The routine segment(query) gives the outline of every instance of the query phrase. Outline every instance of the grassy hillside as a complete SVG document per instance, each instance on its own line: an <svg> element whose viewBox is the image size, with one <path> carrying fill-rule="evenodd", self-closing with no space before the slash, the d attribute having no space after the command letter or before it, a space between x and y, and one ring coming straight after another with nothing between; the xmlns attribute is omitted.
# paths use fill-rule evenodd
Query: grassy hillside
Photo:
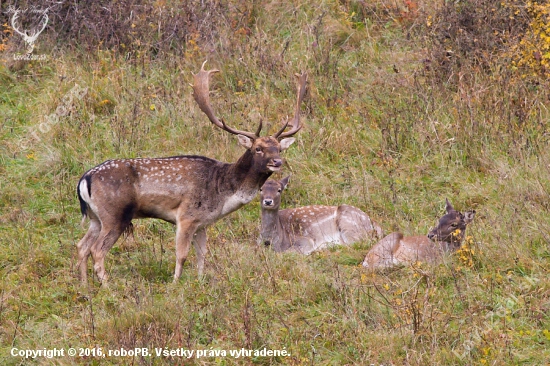
<svg viewBox="0 0 550 366"><path fill-rule="evenodd" d="M46 55L46 60L22 61L13 58L26 50L20 36L10 28L9 4L3 4L0 87L0 362L5 365L36 364L280 364L470 365L545 364L550 358L550 223L549 80L545 61L546 11L511 0L490 7L488 1L455 2L445 9L439 1L301 1L157 1L111 2L104 0L88 9L75 3L52 6L49 25L37 39L33 55ZM193 249L180 282L171 283L175 263L173 226L157 220L135 220L135 237L121 238L105 259L111 286L103 289L95 278L87 289L79 285L75 244L84 236L75 185L86 170L110 158L197 154L232 163L244 152L234 137L212 126L193 101L189 84L205 59L209 67L221 69L212 82L212 103L220 115L235 128L254 131L261 115L272 134L293 110L295 98L294 72L309 71L309 91L301 111L305 127L297 134L297 142L285 153L286 167L275 179L292 173L292 181L284 196L283 206L348 203L363 209L389 233L425 234L444 211L446 197L461 211L476 209L477 215L467 232L467 245L438 266L421 265L373 275L362 270L361 263L372 241L305 256L277 254L256 245L260 222L260 208L257 200L209 228L205 279L197 278ZM133 350L140 347L195 350L286 350L289 356L205 357L69 357L25 359L10 355L14 347L20 350L86 348L108 350Z"/></svg>

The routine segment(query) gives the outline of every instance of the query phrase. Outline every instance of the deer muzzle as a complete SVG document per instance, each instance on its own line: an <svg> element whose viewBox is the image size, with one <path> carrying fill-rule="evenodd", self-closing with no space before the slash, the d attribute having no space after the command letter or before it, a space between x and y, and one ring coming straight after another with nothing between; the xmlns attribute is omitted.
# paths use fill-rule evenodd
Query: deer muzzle
<svg viewBox="0 0 550 366"><path fill-rule="evenodd" d="M272 171L273 172L279 171L282 166L283 162L282 159L278 158L279 159L272 159L271 162L267 165L268 169Z"/></svg>

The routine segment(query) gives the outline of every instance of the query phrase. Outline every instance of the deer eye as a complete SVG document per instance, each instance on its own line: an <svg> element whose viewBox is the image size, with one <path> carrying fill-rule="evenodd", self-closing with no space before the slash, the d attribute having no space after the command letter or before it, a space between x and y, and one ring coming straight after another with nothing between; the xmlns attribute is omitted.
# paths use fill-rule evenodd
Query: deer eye
<svg viewBox="0 0 550 366"><path fill-rule="evenodd" d="M261 147L256 147L255 151L257 152L261 152L262 148L261 150Z"/></svg>
<svg viewBox="0 0 550 366"><path fill-rule="evenodd" d="M281 193L281 189L279 187L278 192L279 193Z"/></svg>

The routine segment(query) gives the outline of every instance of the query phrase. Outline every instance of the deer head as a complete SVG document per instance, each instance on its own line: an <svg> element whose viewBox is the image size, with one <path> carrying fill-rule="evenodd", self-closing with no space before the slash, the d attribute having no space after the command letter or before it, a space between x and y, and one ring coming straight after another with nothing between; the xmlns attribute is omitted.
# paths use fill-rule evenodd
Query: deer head
<svg viewBox="0 0 550 366"><path fill-rule="evenodd" d="M260 200L262 209L269 210L278 210L280 206L281 200L281 193L286 187L291 176L287 176L280 181L273 180L271 179L265 182L260 191Z"/></svg>
<svg viewBox="0 0 550 366"><path fill-rule="evenodd" d="M297 74L298 84L297 100L296 104L294 117L291 123L287 119L280 130L271 136L260 137L260 133L262 128L262 121L260 120L259 125L255 133L238 130L227 125L223 119L217 118L210 103L209 92L209 80L211 74L219 72L216 68L208 71L204 70L205 61L202 66L200 71L194 76L193 95L199 107L207 116L212 123L221 129L237 136L240 145L246 148L251 154L257 168L270 173L280 170L282 163L279 153L287 149L294 141L293 135L301 129L300 118L300 106L306 91L307 73ZM292 127L289 131L285 131L290 124Z"/></svg>
<svg viewBox="0 0 550 366"><path fill-rule="evenodd" d="M459 247L464 237L466 227L474 218L476 211L474 210L465 212L464 214L455 210L447 198L446 201L446 214L440 218L438 225L429 232L428 238L434 241L449 243L453 247Z"/></svg>

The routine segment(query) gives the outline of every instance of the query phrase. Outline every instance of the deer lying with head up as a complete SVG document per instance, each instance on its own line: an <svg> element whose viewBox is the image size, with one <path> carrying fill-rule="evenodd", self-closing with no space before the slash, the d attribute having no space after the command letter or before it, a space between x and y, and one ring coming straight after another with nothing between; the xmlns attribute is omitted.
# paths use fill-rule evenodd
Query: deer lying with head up
<svg viewBox="0 0 550 366"><path fill-rule="evenodd" d="M204 71L204 64L194 77L193 96L199 107L215 126L238 137L239 142L246 150L236 163L225 163L201 156L189 155L159 158L117 159L107 161L87 171L78 182L77 191L83 217L90 219L89 230L77 245L80 272L82 283L87 284L87 259L91 253L96 274L102 283L107 279L104 263L105 256L123 232L130 227L133 218L158 218L176 225L176 260L174 280L180 278L192 241L196 251L199 276L203 273L206 248L206 228L220 219L251 201L271 174L281 169L283 162L279 154L295 142L292 136L300 130L300 107L306 91L307 73L298 74L297 100L291 130L285 131L289 123L288 119L279 131L270 136L260 137L262 121L255 133L237 130L226 125L225 121L216 117L209 100L209 77L220 70Z"/></svg>
<svg viewBox="0 0 550 366"><path fill-rule="evenodd" d="M260 190L261 210L261 231L259 243L272 247L276 252L288 251L295 251L307 255L315 251L327 248L336 245L346 245L371 238L374 234L379 238L383 237L382 229L365 213L359 209L350 205L330 206L313 205L290 209L279 210L281 201L281 194L287 185L290 177L286 177L280 181L270 180L266 181Z"/></svg>
<svg viewBox="0 0 550 366"><path fill-rule="evenodd" d="M465 231L468 224L474 219L475 211L468 211L463 213L456 211L448 200L446 200L446 214L439 219L438 225L429 232L427 236L404 236L401 233L395 232L386 236L369 250L363 263L364 266L372 270L381 269L402 265L415 263L416 261L435 263L439 261L444 253L455 251L460 247L465 235Z"/></svg>

